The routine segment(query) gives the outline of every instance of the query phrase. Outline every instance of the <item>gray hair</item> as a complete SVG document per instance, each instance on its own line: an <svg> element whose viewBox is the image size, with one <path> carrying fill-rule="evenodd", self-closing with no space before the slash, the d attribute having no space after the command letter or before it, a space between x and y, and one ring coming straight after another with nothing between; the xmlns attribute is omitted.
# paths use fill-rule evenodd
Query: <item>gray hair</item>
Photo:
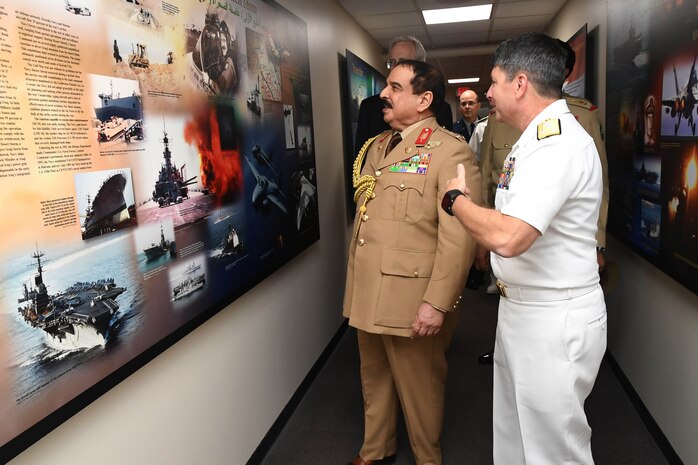
<svg viewBox="0 0 698 465"><path fill-rule="evenodd" d="M502 42L495 51L492 62L492 67L498 67L506 74L507 80L511 81L518 73L522 72L527 75L537 92L542 96L556 99L561 97L561 90L565 77L565 64L567 56L565 51L560 45L557 40L545 34L536 32L529 32Z"/></svg>
<svg viewBox="0 0 698 465"><path fill-rule="evenodd" d="M413 36L400 36L392 39L389 45L388 51L390 51L395 44L401 42L405 42L412 43L415 49L416 54L415 59L419 61L426 61L426 51L423 45L420 40Z"/></svg>

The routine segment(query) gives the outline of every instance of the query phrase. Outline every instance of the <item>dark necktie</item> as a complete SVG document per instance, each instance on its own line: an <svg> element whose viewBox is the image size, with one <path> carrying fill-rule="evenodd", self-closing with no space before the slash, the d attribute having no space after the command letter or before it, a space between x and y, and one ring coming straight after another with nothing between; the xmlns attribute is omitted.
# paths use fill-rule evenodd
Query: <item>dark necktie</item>
<svg viewBox="0 0 698 465"><path fill-rule="evenodd" d="M387 148L386 155L392 151L401 141L402 139L400 133L396 133L396 134L392 136L391 140L390 140Z"/></svg>
<svg viewBox="0 0 698 465"><path fill-rule="evenodd" d="M475 125L474 123L470 123L469 128L469 137L472 137L474 133Z"/></svg>

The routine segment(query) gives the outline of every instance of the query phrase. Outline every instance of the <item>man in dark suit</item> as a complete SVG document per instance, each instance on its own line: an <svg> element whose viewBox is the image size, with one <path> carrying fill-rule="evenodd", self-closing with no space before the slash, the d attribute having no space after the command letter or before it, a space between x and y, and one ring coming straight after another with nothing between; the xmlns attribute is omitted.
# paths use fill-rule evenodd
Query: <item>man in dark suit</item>
<svg viewBox="0 0 698 465"><path fill-rule="evenodd" d="M355 138L354 153L355 155L369 138L391 128L383 119L383 111L384 106L379 94L363 99L360 105L357 130ZM392 39L389 48L389 58L386 63L388 70L400 59L411 59L421 61L426 61L426 52L423 45L415 36L402 36ZM436 112L437 123L448 130L452 130L452 112L449 104L444 101L439 107Z"/></svg>
<svg viewBox="0 0 698 465"><path fill-rule="evenodd" d="M469 142L475 130L477 119L478 121L478 113L480 106L477 95L473 90L468 89L462 92L459 98L460 104L460 110L462 115L461 119L453 124L453 131L460 134Z"/></svg>

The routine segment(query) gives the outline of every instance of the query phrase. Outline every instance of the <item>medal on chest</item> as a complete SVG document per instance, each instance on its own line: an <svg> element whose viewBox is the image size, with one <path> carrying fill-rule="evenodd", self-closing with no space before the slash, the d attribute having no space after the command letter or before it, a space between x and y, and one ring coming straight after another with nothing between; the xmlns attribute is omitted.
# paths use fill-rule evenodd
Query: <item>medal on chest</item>
<svg viewBox="0 0 698 465"><path fill-rule="evenodd" d="M499 182L497 188L502 189L508 190L511 180L514 176L515 168L516 157L509 156L504 162L500 175Z"/></svg>

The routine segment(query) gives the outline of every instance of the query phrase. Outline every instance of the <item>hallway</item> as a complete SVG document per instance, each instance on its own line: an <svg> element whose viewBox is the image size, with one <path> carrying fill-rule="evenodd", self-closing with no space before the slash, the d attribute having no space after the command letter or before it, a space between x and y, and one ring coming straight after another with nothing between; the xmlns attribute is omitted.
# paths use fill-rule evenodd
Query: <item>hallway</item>
<svg viewBox="0 0 698 465"><path fill-rule="evenodd" d="M360 448L363 435L362 400L359 376L359 362L355 329L348 328L305 396L260 465L344 465L354 457ZM484 289L476 291L465 289L459 322L449 353L449 372L446 390L446 406L442 444L444 465L491 465L492 430L492 367L478 365L477 356L493 346L498 296L484 294ZM585 405L592 430L592 447L596 465L665 465L669 463L648 431L611 369L608 362L604 360L592 394ZM404 424L400 418L398 458L395 465L414 465Z"/></svg>

